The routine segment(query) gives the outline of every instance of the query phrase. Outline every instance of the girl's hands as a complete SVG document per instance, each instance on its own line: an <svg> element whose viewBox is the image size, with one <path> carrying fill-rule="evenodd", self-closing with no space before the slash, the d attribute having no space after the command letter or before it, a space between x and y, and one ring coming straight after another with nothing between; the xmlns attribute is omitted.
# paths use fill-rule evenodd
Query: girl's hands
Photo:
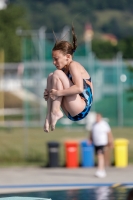
<svg viewBox="0 0 133 200"><path fill-rule="evenodd" d="M58 98L57 94L57 90L53 89L52 88L50 92L49 93L47 89L45 89L44 94L44 96L43 96L45 100L46 101L47 101L49 97L53 100L56 100Z"/></svg>
<svg viewBox="0 0 133 200"><path fill-rule="evenodd" d="M50 96L52 100L56 100L58 98L57 91L58 90L52 89L51 88L50 95Z"/></svg>
<svg viewBox="0 0 133 200"><path fill-rule="evenodd" d="M47 89L45 89L44 94L44 96L43 96L45 100L46 101L47 101L49 97L49 93Z"/></svg>

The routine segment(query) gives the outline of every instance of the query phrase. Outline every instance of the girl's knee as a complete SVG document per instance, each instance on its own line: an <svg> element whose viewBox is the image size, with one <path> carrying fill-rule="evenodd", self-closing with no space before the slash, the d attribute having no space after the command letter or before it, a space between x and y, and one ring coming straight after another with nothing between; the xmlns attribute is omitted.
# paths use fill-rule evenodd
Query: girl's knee
<svg viewBox="0 0 133 200"><path fill-rule="evenodd" d="M55 70L53 74L53 78L56 79L58 79L62 82L66 81L64 82L68 81L69 83L69 80L65 73L61 70Z"/></svg>
<svg viewBox="0 0 133 200"><path fill-rule="evenodd" d="M58 69L54 71L53 75L57 76L64 75L64 72L62 70L58 70Z"/></svg>

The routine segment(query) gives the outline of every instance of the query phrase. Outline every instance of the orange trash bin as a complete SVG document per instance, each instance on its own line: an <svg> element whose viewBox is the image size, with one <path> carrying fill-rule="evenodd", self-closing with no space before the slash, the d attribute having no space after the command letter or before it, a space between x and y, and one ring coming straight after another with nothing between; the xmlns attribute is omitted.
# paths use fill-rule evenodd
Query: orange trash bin
<svg viewBox="0 0 133 200"><path fill-rule="evenodd" d="M66 155L66 167L70 168L74 168L78 167L78 142L71 141L67 141L66 143L65 141Z"/></svg>

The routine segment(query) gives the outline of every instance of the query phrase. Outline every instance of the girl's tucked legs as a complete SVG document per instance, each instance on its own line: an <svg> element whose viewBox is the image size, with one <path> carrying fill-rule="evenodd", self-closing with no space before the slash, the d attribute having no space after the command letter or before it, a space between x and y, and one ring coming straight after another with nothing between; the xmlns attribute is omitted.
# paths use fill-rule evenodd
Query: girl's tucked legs
<svg viewBox="0 0 133 200"><path fill-rule="evenodd" d="M44 126L44 130L45 132L49 132L50 125L51 121L51 109L52 101L50 97L48 97L47 104L47 110ZM47 83L47 88L46 88L48 92L51 90L52 80L53 73L52 73L48 76Z"/></svg>
<svg viewBox="0 0 133 200"><path fill-rule="evenodd" d="M49 132L50 125L51 127L52 132L55 128L55 125L58 120L62 117L63 117L63 114L61 110L60 109L61 105L62 97L60 97L53 101L50 97L49 97L47 101L47 112L44 125L44 130L45 132ZM47 81L47 88L46 88L49 93L51 89L62 90L63 88L62 84L57 75L56 76L56 72L55 74L51 73L48 78Z"/></svg>
<svg viewBox="0 0 133 200"><path fill-rule="evenodd" d="M63 117L63 114L61 110L59 109L61 109L62 97L58 97L56 100L52 100L51 113L51 130L53 131L55 128L56 123L59 119ZM62 83L59 78L57 73L54 73L52 79L52 89L61 90L63 90L63 86Z"/></svg>
<svg viewBox="0 0 133 200"><path fill-rule="evenodd" d="M66 115L68 111L73 117L81 112L82 112L85 107L86 104L85 103L78 94L68 96L60 97L56 98L58 99L52 100L49 96L47 103L48 108L47 109L47 113L44 128L47 132L49 131L49 127L51 124L51 130L54 130L55 128L56 123L63 115L62 111L61 110L60 111L61 107L65 109L66 112L65 113ZM65 74L65 73L60 70L56 70L53 74L48 77L47 88L48 91L52 90L50 89L61 90L66 89L72 86L73 84L68 78Z"/></svg>

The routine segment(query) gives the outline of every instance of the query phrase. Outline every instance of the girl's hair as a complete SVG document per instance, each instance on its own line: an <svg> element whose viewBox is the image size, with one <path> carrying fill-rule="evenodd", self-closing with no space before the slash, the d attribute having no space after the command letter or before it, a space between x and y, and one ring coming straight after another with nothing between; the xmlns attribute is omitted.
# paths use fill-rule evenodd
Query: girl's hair
<svg viewBox="0 0 133 200"><path fill-rule="evenodd" d="M52 51L59 50L63 52L63 54L68 54L73 55L73 54L75 51L77 47L77 39L74 29L73 25L71 30L72 34L72 43L71 43L67 41L59 41L57 40L52 50Z"/></svg>

